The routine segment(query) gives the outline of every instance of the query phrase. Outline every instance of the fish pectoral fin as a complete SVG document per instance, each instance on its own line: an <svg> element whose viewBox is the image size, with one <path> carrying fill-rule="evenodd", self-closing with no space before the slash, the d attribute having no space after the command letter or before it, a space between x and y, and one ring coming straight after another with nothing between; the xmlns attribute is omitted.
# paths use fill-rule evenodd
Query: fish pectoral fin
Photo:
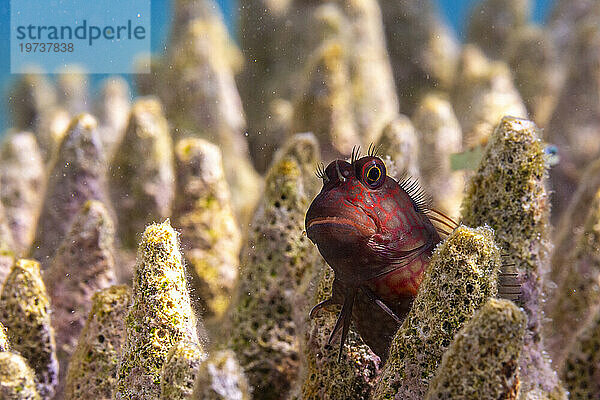
<svg viewBox="0 0 600 400"><path fill-rule="evenodd" d="M380 298L367 287L363 286L361 286L361 288L368 298L372 301L391 317L399 324L401 324L402 320L383 302Z"/></svg>
<svg viewBox="0 0 600 400"><path fill-rule="evenodd" d="M329 338L327 345L329 346L341 328L342 333L339 350L338 357L338 361L340 363L344 344L346 340L350 325L352 317L352 310L354 303L356 293L357 289L351 288L346 291L342 308L340 312L334 328Z"/></svg>
<svg viewBox="0 0 600 400"><path fill-rule="evenodd" d="M419 245L407 248L405 244L401 243L400 240L390 240L380 235L373 235L368 240L367 245L381 260L387 263L400 263L420 254L427 249L432 246L432 242L428 240Z"/></svg>

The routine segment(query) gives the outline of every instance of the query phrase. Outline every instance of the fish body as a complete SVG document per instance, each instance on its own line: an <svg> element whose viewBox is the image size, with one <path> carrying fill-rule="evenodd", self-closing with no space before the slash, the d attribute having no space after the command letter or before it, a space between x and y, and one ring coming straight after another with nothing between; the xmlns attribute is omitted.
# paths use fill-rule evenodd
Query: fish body
<svg viewBox="0 0 600 400"><path fill-rule="evenodd" d="M410 308L412 301L416 295L432 251L441 240L438 231L426 214L425 196L414 181L406 180L400 183L387 175L384 163L376 156L371 155L360 158L353 156L351 163L341 160L332 161L320 174L324 183L321 191L312 202L307 212L305 223L308 238L317 246L322 256L335 273L332 298L316 306L311 312L312 316L322 308L332 304L339 304L343 306L331 339L341 330L343 343L351 320L353 318L362 337L377 353L386 352L393 333ZM384 324L383 332L377 333L376 324ZM381 333L384 344L375 343ZM384 320L371 321L376 318Z"/></svg>

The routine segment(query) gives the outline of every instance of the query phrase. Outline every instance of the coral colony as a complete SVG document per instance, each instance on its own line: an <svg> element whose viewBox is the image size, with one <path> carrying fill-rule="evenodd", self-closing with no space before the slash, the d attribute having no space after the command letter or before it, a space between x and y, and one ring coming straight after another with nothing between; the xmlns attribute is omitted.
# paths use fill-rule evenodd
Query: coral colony
<svg viewBox="0 0 600 400"><path fill-rule="evenodd" d="M600 82L600 8L595 2L560 0L546 27L529 23L530 0L483 0L471 11L465 43L460 43L442 21L432 1L378 0L240 0L239 47L228 32L213 0L174 0L174 25L164 53L151 56L152 73L137 75L134 89L120 77L110 77L96 96L90 95L86 73L72 67L54 81L42 74L23 74L15 80L7 100L12 127L5 133L0 153L0 399L128 399L290 400L349 399L510 399L533 400L600 399ZM385 183L402 189L403 202L389 200L375 192ZM325 195L326 191L344 199L346 208ZM347 212L348 204L361 206L362 215Z"/></svg>

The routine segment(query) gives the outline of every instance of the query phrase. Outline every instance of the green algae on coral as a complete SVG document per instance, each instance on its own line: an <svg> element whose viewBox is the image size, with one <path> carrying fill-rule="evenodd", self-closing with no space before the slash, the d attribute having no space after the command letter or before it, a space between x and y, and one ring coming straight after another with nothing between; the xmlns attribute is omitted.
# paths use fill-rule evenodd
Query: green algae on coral
<svg viewBox="0 0 600 400"><path fill-rule="evenodd" d="M305 322L303 341L303 366L298 399L321 399L325 400L342 399L368 399L373 388L379 371L379 359L363 341L355 329L351 329L344 345L343 359L338 362L338 346L327 346L327 342L333 329L337 318L336 314L323 310L311 320ZM316 304L331 297L334 275L333 270L323 263L313 303Z"/></svg>
<svg viewBox="0 0 600 400"><path fill-rule="evenodd" d="M92 298L92 306L87 320L78 338L77 345L69 364L64 393L65 399L85 399L112 400L115 393L116 381L116 376L121 348L125 338L125 320L131 296L131 291L128 286L113 286L96 292Z"/></svg>
<svg viewBox="0 0 600 400"><path fill-rule="evenodd" d="M489 224L495 231L498 244L507 255L505 263L515 265L511 269L518 273L522 282L520 300L528 318L527 331L520 364L521 368L522 388L524 393L539 389L548 394L561 392L560 384L544 350L541 323L543 318L542 305L542 277L547 269L548 257L549 214L550 208L548 194L545 187L547 168L543 144L539 138L537 128L533 122L513 117L504 117L491 137L480 165L468 186L462 210L463 223L473 225Z"/></svg>
<svg viewBox="0 0 600 400"><path fill-rule="evenodd" d="M32 251L34 258L40 261L43 268L47 267L56 250L64 239L76 215L87 200L100 200L107 205L106 182L106 164L101 142L98 136L96 119L88 114L82 114L72 120L67 135L62 142L48 179L47 189L41 214L39 218L35 242Z"/></svg>
<svg viewBox="0 0 600 400"><path fill-rule="evenodd" d="M20 355L5 351L0 352L0 398L4 400L39 400L41 396L37 393L33 372L27 364L27 361Z"/></svg>
<svg viewBox="0 0 600 400"><path fill-rule="evenodd" d="M408 399L422 399L426 392L428 384L433 377L442 359L443 353L450 345L456 333L488 299L496 295L498 274L500 263L500 252L493 239L493 231L487 227L471 228L460 225L435 251L410 311L393 340L389 355L372 398L378 400L397 398Z"/></svg>
<svg viewBox="0 0 600 400"><path fill-rule="evenodd" d="M61 368L60 375L61 387L63 386L69 360L76 347L79 334L83 328L92 304L92 298L95 292L108 287L115 283L114 234L114 227L110 213L100 201L90 200L84 204L74 220L69 232L59 248L44 276L52 306L52 324L55 331L57 354Z"/></svg>
<svg viewBox="0 0 600 400"><path fill-rule="evenodd" d="M0 352L5 352L10 350L10 344L7 336L5 327L0 322Z"/></svg>
<svg viewBox="0 0 600 400"><path fill-rule="evenodd" d="M526 316L515 304L508 300L490 299L458 333L445 353L435 376L431 381L426 399L475 399L482 400L515 399L519 387L518 368L519 357L522 349L526 322Z"/></svg>
<svg viewBox="0 0 600 400"><path fill-rule="evenodd" d="M596 399L600 397L600 382L597 377L600 373L600 338L600 311L597 311L595 316L585 325L576 339L567 352L567 356L562 370L561 377L563 379L572 399Z"/></svg>
<svg viewBox="0 0 600 400"><path fill-rule="evenodd" d="M203 348L197 343L192 342L182 341L173 346L169 352L162 368L161 377L161 390L160 399L168 400L175 399L192 399L194 387L194 383L198 375L201 363L206 360L207 355Z"/></svg>
<svg viewBox="0 0 600 400"><path fill-rule="evenodd" d="M209 324L219 321L230 305L232 295L237 282L241 241L241 234L231 204L231 196L224 174L220 149L215 145L200 138L186 138L179 141L175 148L177 183L176 197L173 209L173 225L182 231L181 239L185 257L195 272L199 282L193 294L202 305L204 323Z"/></svg>
<svg viewBox="0 0 600 400"><path fill-rule="evenodd" d="M175 187L172 142L168 125L163 113L162 106L156 98L148 97L137 100L133 106L125 135L111 163L109 178L111 197L117 216L118 235L125 248L134 248L138 240L138 235L149 222L170 216Z"/></svg>
<svg viewBox="0 0 600 400"><path fill-rule="evenodd" d="M462 172L451 170L450 155L462 151L462 133L461 128L450 103L444 96L434 93L429 93L423 97L412 118L414 125L418 132L420 169L423 180L437 207L452 217L456 217L458 213L464 185Z"/></svg>
<svg viewBox="0 0 600 400"><path fill-rule="evenodd" d="M18 254L23 254L28 251L34 239L35 231L44 191L46 176L42 155L34 134L27 132L15 132L10 134L5 138L0 151L0 199L5 210L8 224L13 236L14 251Z"/></svg>
<svg viewBox="0 0 600 400"><path fill-rule="evenodd" d="M254 217L248 243L242 252L242 268L240 280L238 305L233 309L230 348L235 351L253 389L255 398L278 399L286 395L297 377L299 364L299 328L295 322L295 313L307 312L307 293L310 289L310 282L320 256L303 232L305 210L316 193L319 182L311 174L319 154L318 145L313 134L300 134L291 138L287 144L277 155L267 176L264 196Z"/></svg>
<svg viewBox="0 0 600 400"><path fill-rule="evenodd" d="M178 235L168 220L163 223L149 225L144 232L138 250L138 257L133 280L132 303L125 321L126 327L126 335L118 370L116 392L116 399L141 400L154 400L160 397L160 382L161 370L169 351L174 345L183 340L198 343L196 319L191 306L179 244Z"/></svg>
<svg viewBox="0 0 600 400"><path fill-rule="evenodd" d="M249 400L252 398L251 393L251 389L242 369L237 360L234 352L230 350L219 350L211 353L206 361L201 366L195 384L193 399L198 400Z"/></svg>
<svg viewBox="0 0 600 400"><path fill-rule="evenodd" d="M58 381L59 366L56 356L56 345L50 319L50 303L40 273L40 264L32 260L20 259L15 264L5 282L0 297L0 320L7 329L12 349L24 357L35 373L37 388L42 399L51 399Z"/></svg>
<svg viewBox="0 0 600 400"><path fill-rule="evenodd" d="M577 237L574 247L566 258L559 276L557 280L558 288L547 301L545 308L549 318L553 321L547 323L548 333L547 347L552 356L553 363L560 370L570 343L581 329L600 309L600 192L599 190L593 200L582 231Z"/></svg>

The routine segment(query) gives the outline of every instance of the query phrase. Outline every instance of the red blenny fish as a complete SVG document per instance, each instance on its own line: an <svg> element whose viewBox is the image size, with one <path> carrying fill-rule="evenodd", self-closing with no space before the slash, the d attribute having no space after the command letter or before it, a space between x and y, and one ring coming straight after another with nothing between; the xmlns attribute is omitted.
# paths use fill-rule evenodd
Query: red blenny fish
<svg viewBox="0 0 600 400"><path fill-rule="evenodd" d="M328 342L341 330L340 356L352 319L366 343L382 358L386 358L389 345L395 331L408 312L417 292L433 250L441 240L440 233L448 234L445 230L452 229L457 225L442 213L428 209L428 198L413 179L407 178L399 182L387 175L384 163L370 146L368 155L361 158L357 149L353 150L351 162L337 160L318 170L317 175L323 179L323 188L310 205L306 216L305 225L308 238L317 245L318 249L335 274L332 297L314 307L311 312L311 318L324 307L334 304L343 305ZM446 227L435 227L432 220Z"/></svg>

